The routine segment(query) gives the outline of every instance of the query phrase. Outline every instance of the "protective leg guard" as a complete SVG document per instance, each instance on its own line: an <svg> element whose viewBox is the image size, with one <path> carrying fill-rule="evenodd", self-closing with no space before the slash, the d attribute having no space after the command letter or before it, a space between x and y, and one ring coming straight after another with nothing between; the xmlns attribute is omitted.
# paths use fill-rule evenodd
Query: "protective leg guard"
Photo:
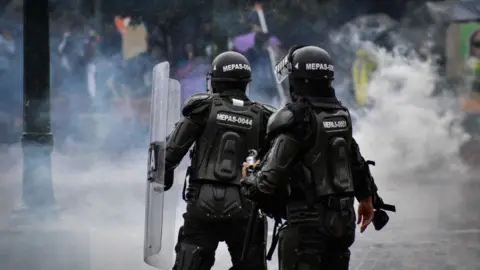
<svg viewBox="0 0 480 270"><path fill-rule="evenodd" d="M233 266L229 270L267 270L266 259L266 244L268 228L266 217L256 218L255 232L253 230L250 246L246 247L246 255L243 262L241 260L242 251L245 243L243 238L239 237L239 235L244 235L247 230L246 225L240 224L237 226L230 227L230 235L227 237L226 242L232 261Z"/></svg>
<svg viewBox="0 0 480 270"><path fill-rule="evenodd" d="M297 251L299 239L299 236L297 231L288 227L284 227L286 228L281 229L279 233L278 251L279 270L297 270L298 263L300 258L299 257Z"/></svg>
<svg viewBox="0 0 480 270"><path fill-rule="evenodd" d="M178 254L180 250L181 244L183 242L184 238L184 228L182 225L179 229L177 240L177 244L175 245L175 249L174 249L177 254Z"/></svg>
<svg viewBox="0 0 480 270"><path fill-rule="evenodd" d="M328 252L325 259L325 266L321 269L334 270L349 270L350 252L347 248L347 250L343 252Z"/></svg>
<svg viewBox="0 0 480 270"><path fill-rule="evenodd" d="M286 227L281 230L280 232L278 248L279 268L281 270L316 270L320 269L325 270L330 270L330 268L320 268L323 264L322 252L321 252L320 248L302 246L301 235L298 229Z"/></svg>
<svg viewBox="0 0 480 270"><path fill-rule="evenodd" d="M214 263L215 251L209 251L202 247L195 245L184 243L177 244L176 250L178 248L175 264L172 270L210 270Z"/></svg>

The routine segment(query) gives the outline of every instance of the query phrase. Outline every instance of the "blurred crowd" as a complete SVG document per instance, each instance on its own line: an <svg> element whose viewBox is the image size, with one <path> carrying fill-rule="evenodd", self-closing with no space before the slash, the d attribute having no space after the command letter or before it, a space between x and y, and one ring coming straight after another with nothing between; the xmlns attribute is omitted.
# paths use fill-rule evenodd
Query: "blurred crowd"
<svg viewBox="0 0 480 270"><path fill-rule="evenodd" d="M148 0L134 1L111 0L51 1L51 19L50 26L51 48L51 81L53 130L56 137L56 144L68 137L88 137L88 130L80 126L103 119L110 124L109 115L114 115L118 126L146 134L149 109L148 104L152 69L158 62L169 61L171 65L171 76L180 81L182 86L182 100L195 93L206 90L206 75L211 59L220 52L230 49L243 53L251 62L254 80L250 86L250 97L271 104L279 100L277 85L272 74L271 64L285 55L285 48L298 43L305 43L325 46L328 36L324 33L363 13L390 10L393 18L401 13L403 0L391 0L387 6L382 1L366 0L319 1L315 0L291 0L254 2L250 1L152 1ZM21 1L12 0L10 4L0 6L0 72L2 97L0 101L0 144L19 142L22 127L23 77L22 22ZM139 143L144 144L143 138Z"/></svg>
<svg viewBox="0 0 480 270"><path fill-rule="evenodd" d="M257 84L250 86L252 93L257 93L256 89L264 89L255 97L269 100L277 95L275 82L271 74L270 63L267 47L271 47L276 54L280 53L280 40L263 32L255 5L248 6L233 19L229 17L229 24L237 26L227 31L216 26L223 18L216 22L209 10L197 5L182 10L173 16L154 18L142 17L124 10L103 13L103 20L99 23L92 15L90 19L85 12L70 12L66 6L62 12L55 10L51 15L50 32L51 42L51 82L53 127L61 137L63 131L72 131L71 121L80 117L88 118L92 115L107 114L114 114L121 117L124 121L139 122L145 127L148 120L148 103L151 86L152 68L160 62L167 61L171 62L171 76L180 81L182 86L182 100L195 93L207 90L205 76L209 67L209 63L216 54L227 49L236 50L245 54L250 60L254 70ZM6 128L1 128L0 141L10 143L18 141L21 132L23 88L23 65L21 9L18 7L5 10L0 18L0 69L2 98L0 105L0 124ZM185 12L197 9L197 14L185 17Z"/></svg>

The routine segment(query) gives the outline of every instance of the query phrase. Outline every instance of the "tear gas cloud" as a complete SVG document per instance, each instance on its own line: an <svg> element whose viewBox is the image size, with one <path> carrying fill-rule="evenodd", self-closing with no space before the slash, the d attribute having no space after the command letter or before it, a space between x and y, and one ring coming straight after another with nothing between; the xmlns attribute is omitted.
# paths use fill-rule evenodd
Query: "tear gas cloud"
<svg viewBox="0 0 480 270"><path fill-rule="evenodd" d="M37 223L41 231L57 230L79 233L83 239L68 244L78 250L83 249L88 254L90 269L152 269L144 264L142 259L147 158L147 132L137 126L125 126L119 117L123 110L111 115L99 110L94 112L95 117L80 113L63 126L53 125L56 146L53 155L53 177L55 196L60 209L60 218L51 223ZM390 238L392 230L404 231L414 225L399 221L406 215L422 215L429 211L436 217L438 207L431 204L419 207L403 197L409 191L408 198L413 197L412 191L403 189L402 182L419 182L451 178L460 180L467 178L467 171L458 158L457 150L466 136L451 123L457 116L449 98L445 96L431 97L439 79L435 72L435 68L430 62L388 53L373 46L372 51L378 59L378 68L369 87L376 106L366 112L359 112L354 129L357 140L365 157L376 161L378 166L371 169L385 200L397 205L399 212L393 218L385 231L373 233L368 232L357 240L380 242ZM0 223L6 229L10 211L15 209L21 201L21 148L17 145L2 150L1 164L10 163L2 172L0 191L2 205ZM184 207L180 193L184 175L182 167L177 175L175 188L170 192L177 194L168 198L168 203L178 207L176 220L177 226L182 222L180 214ZM217 252L216 269L226 269L231 265L226 247L222 244ZM67 256L43 257L53 260L52 265L60 265L71 258ZM346 92L342 77L337 76L336 85L340 94ZM350 39L352 35L332 36L333 41ZM73 85L77 80L67 81L64 87L79 88L83 87ZM82 143L75 138L86 132L89 137ZM66 114L54 106L54 115ZM269 265L275 270L277 264L275 259ZM103 61L113 61L110 57L100 56ZM101 104L107 104L109 100L101 100ZM65 134L63 138L58 138L58 133ZM173 241L166 248L173 248ZM65 254L76 254L74 250ZM111 145L108 150L103 145ZM456 196L455 189L451 196ZM427 227L433 224L422 224ZM58 237L52 234L48 237Z"/></svg>

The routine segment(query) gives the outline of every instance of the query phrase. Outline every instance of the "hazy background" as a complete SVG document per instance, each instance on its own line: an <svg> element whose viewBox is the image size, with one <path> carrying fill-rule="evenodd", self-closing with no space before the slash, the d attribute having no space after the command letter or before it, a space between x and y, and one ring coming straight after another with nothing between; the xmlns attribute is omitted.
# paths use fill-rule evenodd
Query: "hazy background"
<svg viewBox="0 0 480 270"><path fill-rule="evenodd" d="M262 1L270 34L260 34L260 23L251 3L236 5L223 1L68 1L52 1L51 26L51 50L52 132L54 136L53 170L54 192L60 212L59 218L38 223L37 229L24 229L9 222L15 210L22 209L21 192L22 153L19 144L22 128L23 69L21 0L2 5L0 21L0 75L1 79L0 122L0 206L0 261L12 269L22 261L37 262L37 269L151 269L142 260L148 135L148 105L152 66L164 60L172 64L172 76L182 83L182 99L205 90L205 74L213 55L229 48L243 52L251 61L254 78L251 87L251 97L274 105L278 100L275 83L271 77L266 47L270 45L279 59L292 44L304 43L323 46L332 52L337 69L335 85L339 96L352 110L355 120L355 135L365 157L378 163L372 170L384 201L397 205L398 213L391 215L391 223L380 233L370 229L359 237L353 248L352 269L414 269L442 269L435 265L450 266L444 269L479 269L477 258L479 212L474 208L479 180L459 158L458 149L468 136L455 124L461 115L451 92L441 76L441 65L433 50L420 55L397 50L400 45L418 52L419 39L400 39L391 47L376 41L378 33L413 13L422 1L359 1ZM369 87L373 106L363 108L354 103L350 70L357 46L368 46L377 60L377 70ZM180 192L184 174L182 165L178 171L175 189L169 192L179 194L168 202L179 207L175 225L180 226L183 207ZM216 269L227 269L231 264L225 246L221 245L217 253ZM406 32L414 33L416 29L427 29L433 22L418 22ZM448 236L468 234L457 247ZM386 264L374 254L390 253ZM368 19L362 16L377 13L388 14ZM256 38L249 41L244 34L255 34ZM276 270L276 258L269 267ZM437 244L450 249L438 250Z"/></svg>

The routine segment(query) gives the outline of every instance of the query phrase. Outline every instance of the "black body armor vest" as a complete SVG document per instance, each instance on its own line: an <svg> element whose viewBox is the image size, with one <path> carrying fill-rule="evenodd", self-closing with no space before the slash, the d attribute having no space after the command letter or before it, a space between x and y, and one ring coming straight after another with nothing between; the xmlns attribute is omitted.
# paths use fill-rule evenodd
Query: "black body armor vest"
<svg viewBox="0 0 480 270"><path fill-rule="evenodd" d="M248 149L258 149L260 140L260 130L262 118L262 107L254 102L244 106L236 106L223 100L216 93L212 100L212 104L208 120L207 120L203 134L199 137L195 143L195 150L192 159L192 164L191 181L217 181L229 184L240 185L241 171L242 165L248 154Z"/></svg>
<svg viewBox="0 0 480 270"><path fill-rule="evenodd" d="M305 175L307 181L310 185L315 187L315 193L316 197L320 197L328 195L334 195L354 192L354 188L351 170L351 158L352 126L349 113L345 110L333 110L331 109L326 112L321 108L314 108L312 124L316 133L312 135L312 144L308 151L304 156L303 162Z"/></svg>

